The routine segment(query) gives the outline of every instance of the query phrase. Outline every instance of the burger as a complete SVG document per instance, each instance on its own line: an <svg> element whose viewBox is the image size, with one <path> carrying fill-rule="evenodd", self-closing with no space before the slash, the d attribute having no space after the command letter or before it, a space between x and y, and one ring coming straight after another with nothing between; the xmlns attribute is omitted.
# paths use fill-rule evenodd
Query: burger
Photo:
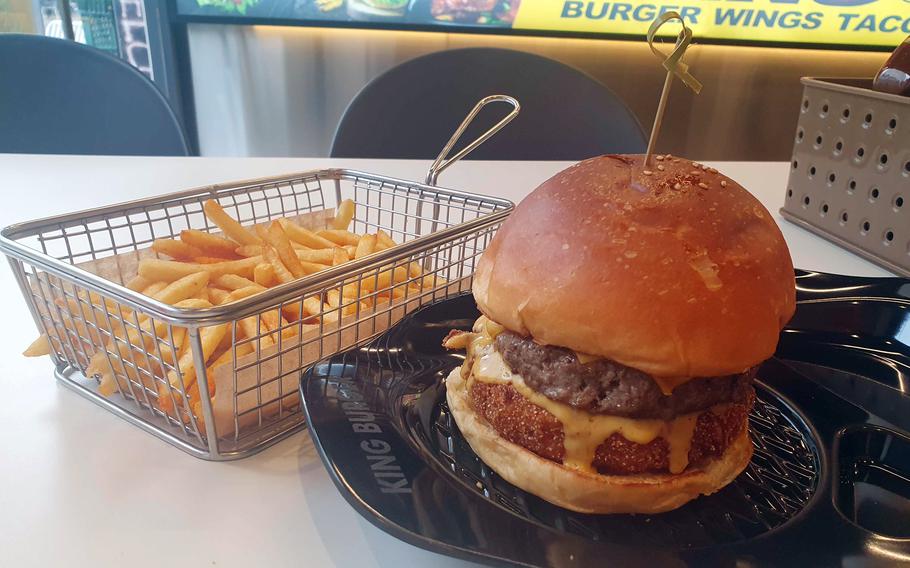
<svg viewBox="0 0 910 568"><path fill-rule="evenodd" d="M431 14L435 20L452 22L462 24L475 25L509 26L514 22L521 0L432 0L431 7Z"/></svg>
<svg viewBox="0 0 910 568"><path fill-rule="evenodd" d="M444 340L447 348L466 350L465 362L446 379L448 405L461 433L478 456L505 480L556 505L584 513L656 513L674 509L697 497L718 491L739 475L752 457L748 418L754 399L753 381L758 365L774 353L780 332L795 310L795 277L787 246L772 216L750 193L715 169L673 156L654 156L648 165L640 155L607 155L580 162L549 179L522 201L496 234L476 267L472 290L481 314L470 332L455 330Z"/></svg>
<svg viewBox="0 0 910 568"><path fill-rule="evenodd" d="M380 10L385 10L399 12L403 11L407 6L410 0L362 0L367 5Z"/></svg>
<svg viewBox="0 0 910 568"><path fill-rule="evenodd" d="M348 16L356 20L364 20L394 18L399 19L405 16L410 0L348 0L347 5Z"/></svg>

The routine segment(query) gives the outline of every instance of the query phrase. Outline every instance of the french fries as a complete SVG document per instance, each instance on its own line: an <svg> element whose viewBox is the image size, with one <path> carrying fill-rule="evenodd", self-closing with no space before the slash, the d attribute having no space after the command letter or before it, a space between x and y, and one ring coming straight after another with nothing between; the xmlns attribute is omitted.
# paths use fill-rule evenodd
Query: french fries
<svg viewBox="0 0 910 568"><path fill-rule="evenodd" d="M335 266L348 262L350 259L348 252L344 248L340 247L333 248L333 254L332 265Z"/></svg>
<svg viewBox="0 0 910 568"><path fill-rule="evenodd" d="M212 199L203 204L204 215L223 232L219 234L190 229L181 231L178 238L156 239L150 248L156 255L139 260L137 275L124 286L161 302L183 309L203 309L237 302L326 269L394 247L397 243L383 230L361 236L349 230L357 208L352 200L342 201L324 230L313 231L287 218L244 227ZM169 416L187 421L191 412L200 428L205 429L201 412L197 363L189 329L159 321L93 293L81 292L54 298L62 320L28 346L23 355L32 357L50 354L58 342L67 350L73 344L84 348L85 375L99 377L99 392L107 396L117 393L157 393L157 407ZM385 265L358 280L237 319L237 323L221 323L199 327L198 338L207 378L208 396L215 395L214 369L271 348L300 334L313 332L394 299L415 295L443 281L438 277L425 275L417 262Z"/></svg>
<svg viewBox="0 0 910 568"><path fill-rule="evenodd" d="M242 245L235 248L235 253L242 257L262 256L262 245Z"/></svg>
<svg viewBox="0 0 910 568"><path fill-rule="evenodd" d="M266 237L269 244L273 247L281 261L295 279L303 276L306 274L296 253L292 246L288 237L281 225L277 222L272 222L269 226L266 232Z"/></svg>
<svg viewBox="0 0 910 568"><path fill-rule="evenodd" d="M215 264L226 261L225 259L220 257L202 256L198 256L192 259L195 263L202 264Z"/></svg>
<svg viewBox="0 0 910 568"><path fill-rule="evenodd" d="M171 389L179 390L182 374L183 392L187 393L195 383L197 371L192 350L189 350L180 357L178 363L179 373L175 370L169 371L167 375L167 385L163 381L158 384L158 404L164 412L172 413L174 400L171 395L175 393ZM204 359L208 360L219 344L230 327L226 323L214 326L202 328L200 335L200 342ZM175 394L173 398L179 398L179 394Z"/></svg>
<svg viewBox="0 0 910 568"><path fill-rule="evenodd" d="M220 305L228 302L230 298L230 293L224 290L219 288L214 287L209 289L209 293L210 299L215 305Z"/></svg>
<svg viewBox="0 0 910 568"><path fill-rule="evenodd" d="M235 290L231 293L231 301L237 301L260 293L265 291L265 288L254 283L253 285L242 288Z"/></svg>
<svg viewBox="0 0 910 568"><path fill-rule="evenodd" d="M403 266L397 266L393 269L389 268L382 270L375 276L369 276L364 278L362 284L363 288L368 291L373 292L387 289L394 284L399 284L405 282L408 278L408 272Z"/></svg>
<svg viewBox="0 0 910 568"><path fill-rule="evenodd" d="M206 216L222 230L227 237L242 245L258 244L262 244L262 239L252 233L245 228L238 222L226 213L219 203L213 200L207 200L203 206Z"/></svg>
<svg viewBox="0 0 910 568"><path fill-rule="evenodd" d="M41 334L38 338L29 345L23 353L24 356L29 357L38 357L50 354L51 350L49 341L47 335Z"/></svg>
<svg viewBox="0 0 910 568"><path fill-rule="evenodd" d="M256 286L255 282L245 277L234 274L225 274L215 278L214 283L218 286L226 290L238 290L250 286Z"/></svg>
<svg viewBox="0 0 910 568"><path fill-rule="evenodd" d="M305 274L313 274L322 270L329 268L329 266L310 262L300 261L301 268L302 268Z"/></svg>
<svg viewBox="0 0 910 568"><path fill-rule="evenodd" d="M208 272L211 278L216 278L224 274L236 274L246 277L251 277L254 267L262 261L262 257L250 257L244 259L207 264L190 263L150 258L142 259L139 264L139 275L152 280L170 282L186 276L200 272Z"/></svg>
<svg viewBox="0 0 910 568"><path fill-rule="evenodd" d="M358 305L363 309L366 305L362 302L352 302L347 298L343 298L340 291L337 289L332 289L327 291L326 296L326 300L329 305L334 308L342 307L342 315L347 316L355 314L358 309Z"/></svg>
<svg viewBox="0 0 910 568"><path fill-rule="evenodd" d="M332 220L331 225L332 229L341 230L347 230L355 214L355 204L353 200L345 199L337 208L335 218Z"/></svg>
<svg viewBox="0 0 910 568"><path fill-rule="evenodd" d="M125 284L125 287L129 289L135 291L140 292L154 283L141 276L135 276L135 277Z"/></svg>
<svg viewBox="0 0 910 568"><path fill-rule="evenodd" d="M204 271L200 271L188 275L178 279L165 286L161 291L152 296L153 298L167 304L175 304L185 299L193 297L204 287L209 283L210 274Z"/></svg>
<svg viewBox="0 0 910 568"><path fill-rule="evenodd" d="M333 229L329 230L318 231L317 236L321 237L337 245L343 246L347 245L354 246L358 244L359 240L358 236L346 230L340 230Z"/></svg>
<svg viewBox="0 0 910 568"><path fill-rule="evenodd" d="M140 263L138 268L140 276L156 282L165 282L165 284L196 273L204 271L203 266L196 263L184 263L176 261L157 259L143 259ZM144 294L149 295L145 290Z"/></svg>
<svg viewBox="0 0 910 568"><path fill-rule="evenodd" d="M158 281L150 284L142 290L142 293L147 296L153 297L166 287L169 283L165 281ZM138 278L142 278L141 276Z"/></svg>
<svg viewBox="0 0 910 568"><path fill-rule="evenodd" d="M191 260L196 257L203 256L203 251L181 240L167 239L158 239L152 243L152 250L159 254L163 254L177 260Z"/></svg>
<svg viewBox="0 0 910 568"><path fill-rule="evenodd" d="M264 258L272 265L277 280L281 283L287 283L293 281L295 278L288 268L284 265L275 249L270 246L264 247Z"/></svg>
<svg viewBox="0 0 910 568"><path fill-rule="evenodd" d="M192 298L197 299L211 303L210 298L209 289L206 287L202 287Z"/></svg>
<svg viewBox="0 0 910 568"><path fill-rule="evenodd" d="M237 244L232 240L202 231L194 230L183 230L180 234L180 240L187 245L192 247L201 252L193 256L201 256L205 255L215 257L222 257L226 259L233 259L237 257ZM246 256L256 256L254 255L243 255Z"/></svg>
<svg viewBox="0 0 910 568"><path fill-rule="evenodd" d="M311 249L303 250L297 250L296 253L299 260L328 266L333 265L334 255L334 248L327 248L315 250Z"/></svg>
<svg viewBox="0 0 910 568"><path fill-rule="evenodd" d="M254 277L253 279L255 283L267 288L273 286L278 283L273 266L269 263L261 263L256 266L254 270Z"/></svg>
<svg viewBox="0 0 910 568"><path fill-rule="evenodd" d="M382 250L393 247L396 245L395 241L384 231L380 229L377 232L377 249Z"/></svg>
<svg viewBox="0 0 910 568"><path fill-rule="evenodd" d="M330 308L324 308L323 302L318 298L310 296L304 299L303 304L305 311L311 316L323 316L324 318L335 312L329 312Z"/></svg>
<svg viewBox="0 0 910 568"><path fill-rule="evenodd" d="M364 235L359 241L356 246L354 258L357 259L370 254L374 252L376 247L377 239L377 235Z"/></svg>
<svg viewBox="0 0 910 568"><path fill-rule="evenodd" d="M307 229L291 223L286 220L282 219L278 221L286 231L289 237L295 241L303 245L314 249L331 248L337 244L332 241L328 240Z"/></svg>

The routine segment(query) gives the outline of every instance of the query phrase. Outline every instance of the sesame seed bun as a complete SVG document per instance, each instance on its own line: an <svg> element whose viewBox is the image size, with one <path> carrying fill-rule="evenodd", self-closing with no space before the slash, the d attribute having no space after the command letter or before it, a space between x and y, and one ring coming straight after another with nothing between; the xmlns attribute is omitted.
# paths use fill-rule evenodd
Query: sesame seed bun
<svg viewBox="0 0 910 568"><path fill-rule="evenodd" d="M678 384L692 377L706 377L740 373L773 355L780 331L795 311L795 283L791 257L777 224L760 202L736 182L713 170L684 159L663 157L644 169L642 155L600 156L579 163L553 176L522 201L497 233L478 264L472 289L481 312L510 330L533 337L536 341L606 358Z"/></svg>

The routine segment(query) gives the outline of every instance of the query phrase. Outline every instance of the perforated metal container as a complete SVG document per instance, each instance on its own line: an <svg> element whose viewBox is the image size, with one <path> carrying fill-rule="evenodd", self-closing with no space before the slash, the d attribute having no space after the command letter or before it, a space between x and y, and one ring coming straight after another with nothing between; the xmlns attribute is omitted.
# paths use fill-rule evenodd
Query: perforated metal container
<svg viewBox="0 0 910 568"><path fill-rule="evenodd" d="M910 277L910 137L910 98L873 91L869 79L827 79L803 78L804 90L796 132L790 173L782 215L789 220L899 274Z"/></svg>

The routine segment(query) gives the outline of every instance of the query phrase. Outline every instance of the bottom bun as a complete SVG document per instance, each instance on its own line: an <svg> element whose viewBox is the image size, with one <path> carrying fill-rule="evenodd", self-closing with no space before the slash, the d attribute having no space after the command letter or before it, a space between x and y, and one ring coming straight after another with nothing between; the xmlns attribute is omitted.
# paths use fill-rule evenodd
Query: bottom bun
<svg viewBox="0 0 910 568"><path fill-rule="evenodd" d="M460 376L461 368L455 368L446 379L448 406L461 432L475 453L493 470L508 482L551 503L577 512L598 514L621 513L659 513L675 509L700 496L714 493L734 480L745 469L751 458L753 449L747 426L739 437L730 444L723 455L700 468L687 470L679 474L658 474L619 476L590 473L568 468L539 456L503 438L482 417L478 416L468 402L466 381Z"/></svg>

